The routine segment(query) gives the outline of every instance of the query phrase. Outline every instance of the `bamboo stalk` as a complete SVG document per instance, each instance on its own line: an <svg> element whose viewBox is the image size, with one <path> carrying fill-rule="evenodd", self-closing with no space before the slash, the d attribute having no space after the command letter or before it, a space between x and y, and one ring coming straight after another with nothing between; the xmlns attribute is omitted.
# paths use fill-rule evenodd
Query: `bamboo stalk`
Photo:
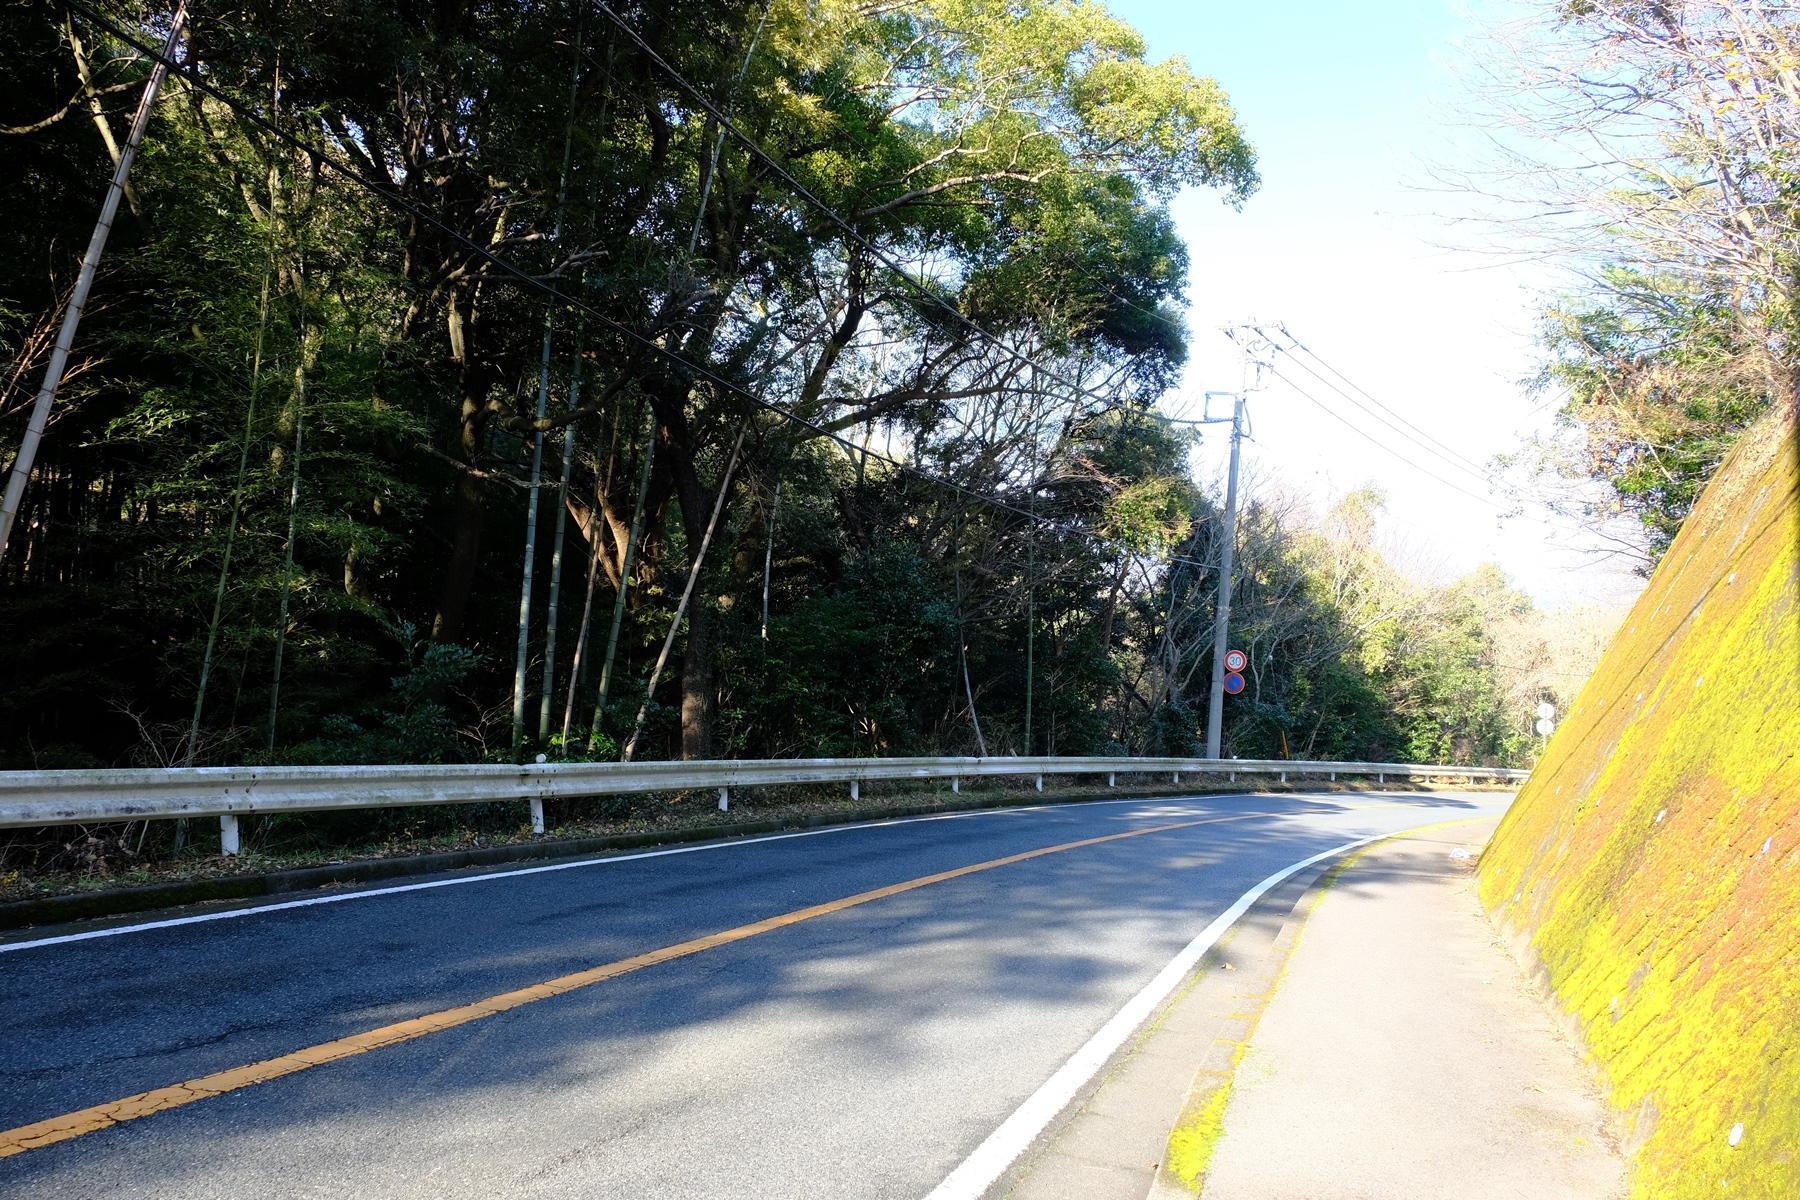
<svg viewBox="0 0 1800 1200"><path fill-rule="evenodd" d="M56 395L65 373L74 338L137 153L147 129L150 115L166 72L165 60L172 58L182 36L186 13L186 0L179 0L161 56L147 81L80 268L51 356L0 502L0 559L4 555Z"/></svg>
<svg viewBox="0 0 1800 1200"><path fill-rule="evenodd" d="M567 493L572 471L576 425L572 422L563 429L561 472L557 492L557 512L552 543L551 569L547 607L543 678L540 703L538 737L540 744L547 744L549 739L556 658L562 565L567 516ZM579 331L572 364L567 407L572 412L579 407L582 353L581 339Z"/></svg>
<svg viewBox="0 0 1800 1200"><path fill-rule="evenodd" d="M523 754L530 623L542 465L555 315L553 308L546 311L539 363L536 411L537 427L534 431L520 597L512 718L512 749L515 759ZM568 111L551 245L561 247L567 203L567 184L572 154L573 114L579 84L581 55L578 32L571 75ZM548 723L548 695L543 705L540 738ZM553 552L556 567L560 568L560 548Z"/></svg>
<svg viewBox="0 0 1800 1200"><path fill-rule="evenodd" d="M774 542L776 522L778 518L782 486L782 482L778 481L774 492L769 519L765 555L765 567L762 594L761 639L766 642L768 638L770 587L772 567L772 551Z"/></svg>
<svg viewBox="0 0 1800 1200"><path fill-rule="evenodd" d="M246 416L225 546L223 552L198 682L185 757L186 765L192 765L197 745L207 691L215 656L224 600L232 561L235 539L241 518L249 453L252 440L270 300L272 263L263 276Z"/></svg>
<svg viewBox="0 0 1800 1200"><path fill-rule="evenodd" d="M287 623L290 609L300 491L307 374L317 334L308 328L306 311L305 262L302 254L296 280L299 294L299 353L295 369L293 462L292 466L287 529L278 616L275 627L275 648L265 749L274 750Z"/></svg>
<svg viewBox="0 0 1800 1200"><path fill-rule="evenodd" d="M594 721L590 733L588 747L590 754L596 750L604 719L604 714L615 663L618 644L636 552L640 538L656 443L657 423L652 410L647 417L647 433L638 488L615 600L607 646L598 687Z"/></svg>

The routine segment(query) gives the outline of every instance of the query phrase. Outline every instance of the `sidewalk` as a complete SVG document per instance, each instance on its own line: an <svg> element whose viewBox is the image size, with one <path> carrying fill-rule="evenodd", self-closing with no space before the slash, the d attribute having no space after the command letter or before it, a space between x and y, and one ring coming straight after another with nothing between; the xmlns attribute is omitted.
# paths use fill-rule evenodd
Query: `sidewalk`
<svg viewBox="0 0 1800 1200"><path fill-rule="evenodd" d="M1491 821L1447 826L1376 845L1337 878L1308 917L1273 995L1249 1039L1219 1121L1218 1081L1203 1070L1189 1099L1188 1120L1205 1113L1199 1141L1215 1135L1201 1188L1205 1200L1490 1200L1604 1200L1624 1194L1624 1166L1605 1129L1606 1111L1576 1047L1565 1039L1482 913L1473 891L1474 855L1492 831ZM1193 1195L1164 1166L1150 1191L1155 1200Z"/></svg>

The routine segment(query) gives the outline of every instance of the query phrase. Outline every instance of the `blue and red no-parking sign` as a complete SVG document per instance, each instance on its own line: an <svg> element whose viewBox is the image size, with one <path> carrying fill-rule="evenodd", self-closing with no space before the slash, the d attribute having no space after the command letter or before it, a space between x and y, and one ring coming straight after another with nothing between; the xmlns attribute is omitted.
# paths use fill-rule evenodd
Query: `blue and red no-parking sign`
<svg viewBox="0 0 1800 1200"><path fill-rule="evenodd" d="M1223 690L1230 695L1240 694L1245 689L1245 679L1243 673L1249 662L1244 651L1234 649L1227 652L1222 662L1226 672L1223 681Z"/></svg>

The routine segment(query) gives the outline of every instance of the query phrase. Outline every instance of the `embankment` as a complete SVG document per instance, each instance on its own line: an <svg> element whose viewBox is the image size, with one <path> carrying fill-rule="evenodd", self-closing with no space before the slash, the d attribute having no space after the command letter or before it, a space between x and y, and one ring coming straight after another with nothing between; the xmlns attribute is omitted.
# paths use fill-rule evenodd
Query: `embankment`
<svg viewBox="0 0 1800 1200"><path fill-rule="evenodd" d="M1708 488L1500 827L1481 864L1482 898L1508 929L1527 937L1561 1003L1576 1020L1634 1137L1633 1197L1800 1197L1800 444L1791 407L1749 432Z"/></svg>

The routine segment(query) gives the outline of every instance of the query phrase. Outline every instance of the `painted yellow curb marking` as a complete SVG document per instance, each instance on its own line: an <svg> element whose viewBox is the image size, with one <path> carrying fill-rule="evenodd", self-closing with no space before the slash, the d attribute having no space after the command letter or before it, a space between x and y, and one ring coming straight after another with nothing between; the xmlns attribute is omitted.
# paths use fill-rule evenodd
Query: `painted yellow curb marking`
<svg viewBox="0 0 1800 1200"><path fill-rule="evenodd" d="M650 967L913 890L1040 857L1121 840L1209 824L1289 814L1274 811L1216 816L1125 831L1031 850L913 879L805 908L569 974L481 1000L362 1032L240 1067L225 1070L0 1132L0 1159L322 1065L416 1039Z"/></svg>

